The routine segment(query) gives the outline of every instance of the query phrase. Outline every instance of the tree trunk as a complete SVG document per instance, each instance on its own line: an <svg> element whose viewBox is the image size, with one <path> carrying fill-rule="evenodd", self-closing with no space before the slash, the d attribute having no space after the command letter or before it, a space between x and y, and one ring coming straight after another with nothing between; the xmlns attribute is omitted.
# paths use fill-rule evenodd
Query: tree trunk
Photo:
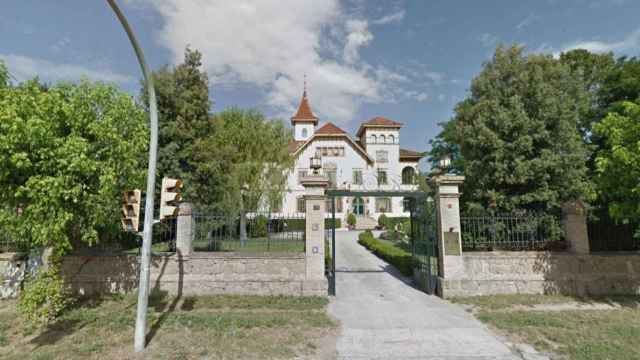
<svg viewBox="0 0 640 360"><path fill-rule="evenodd" d="M240 212L240 226L239 233L240 243L241 247L244 247L246 242L247 236L247 222L246 213L243 209Z"/></svg>

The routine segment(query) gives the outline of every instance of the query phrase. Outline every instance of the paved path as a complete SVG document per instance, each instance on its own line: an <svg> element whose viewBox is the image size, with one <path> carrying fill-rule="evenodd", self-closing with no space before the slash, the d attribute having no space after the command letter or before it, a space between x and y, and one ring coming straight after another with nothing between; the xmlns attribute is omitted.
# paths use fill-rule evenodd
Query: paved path
<svg viewBox="0 0 640 360"><path fill-rule="evenodd" d="M434 296L427 295L409 285L409 280L400 276L394 269L358 244L356 232L336 232L337 295L330 303L329 310L332 315L341 321L342 327L337 346L338 359L519 359L478 321L461 308Z"/></svg>

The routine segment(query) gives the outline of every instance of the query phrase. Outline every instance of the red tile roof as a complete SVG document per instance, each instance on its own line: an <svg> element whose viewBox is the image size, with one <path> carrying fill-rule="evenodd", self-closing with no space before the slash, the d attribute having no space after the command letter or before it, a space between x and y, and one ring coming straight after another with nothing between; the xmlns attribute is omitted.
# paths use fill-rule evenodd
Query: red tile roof
<svg viewBox="0 0 640 360"><path fill-rule="evenodd" d="M297 141L293 140L289 142L288 146L288 150L290 154L294 153L299 147L305 143L305 141Z"/></svg>
<svg viewBox="0 0 640 360"><path fill-rule="evenodd" d="M400 148L399 153L400 160L401 159L405 158L418 159L424 157L424 153L419 152L411 150L405 149Z"/></svg>
<svg viewBox="0 0 640 360"><path fill-rule="evenodd" d="M403 124L399 122L382 117L375 117L363 123L362 123L356 134L357 137L360 137L366 127L381 127L400 128Z"/></svg>
<svg viewBox="0 0 640 360"><path fill-rule="evenodd" d="M297 111L295 115L291 119L292 124L295 124L297 122L311 122L316 126L318 122L318 118L313 114L307 96L306 89L303 93L303 95Z"/></svg>
<svg viewBox="0 0 640 360"><path fill-rule="evenodd" d="M339 135L346 134L346 132L330 122L328 122L317 130L316 129L315 134L322 135Z"/></svg>
<svg viewBox="0 0 640 360"><path fill-rule="evenodd" d="M363 123L363 125L381 126L398 127L402 126L403 124L399 122L382 117L375 117Z"/></svg>

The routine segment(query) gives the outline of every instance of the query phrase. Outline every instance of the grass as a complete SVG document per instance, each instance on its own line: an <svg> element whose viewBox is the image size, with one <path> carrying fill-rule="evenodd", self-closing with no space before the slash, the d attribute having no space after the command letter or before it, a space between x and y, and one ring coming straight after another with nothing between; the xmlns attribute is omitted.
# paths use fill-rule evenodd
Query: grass
<svg viewBox="0 0 640 360"><path fill-rule="evenodd" d="M290 358L307 356L313 358L318 350L327 346L320 346L323 342L332 341L337 326L326 314L327 299L314 297L254 296L229 296L185 297L181 299L155 294L151 298L148 316L150 343L143 357L157 359L186 359L197 358L230 359L237 358L252 359ZM0 302L0 355L4 359L23 359L27 353L32 359L85 359L134 358L132 338L135 316L136 301L133 296L119 297L85 299L81 301L52 324L42 329L32 329L20 320L15 311L15 302L8 301Z"/></svg>
<svg viewBox="0 0 640 360"><path fill-rule="evenodd" d="M374 238L371 232L367 231L360 234L359 237L358 243L368 249L376 255L386 261L400 271L405 276L413 276L413 265L412 254L398 244L388 241Z"/></svg>
<svg viewBox="0 0 640 360"><path fill-rule="evenodd" d="M477 318L518 342L525 342L534 346L538 351L554 353L570 359L584 360L589 359L611 359L622 360L640 359L640 347L637 342L640 337L640 297L577 298L557 295L552 296L534 295L500 295L453 299L454 302L472 305ZM561 304L583 305L588 307L573 306L573 309L562 310L554 309L554 305ZM599 310L587 305L613 305Z"/></svg>
<svg viewBox="0 0 640 360"><path fill-rule="evenodd" d="M241 244L239 239L216 239L216 242L211 243L207 240L196 240L193 244L195 251L211 251L234 252L304 252L304 248L305 244L304 239L270 239L266 238L248 238L243 246Z"/></svg>

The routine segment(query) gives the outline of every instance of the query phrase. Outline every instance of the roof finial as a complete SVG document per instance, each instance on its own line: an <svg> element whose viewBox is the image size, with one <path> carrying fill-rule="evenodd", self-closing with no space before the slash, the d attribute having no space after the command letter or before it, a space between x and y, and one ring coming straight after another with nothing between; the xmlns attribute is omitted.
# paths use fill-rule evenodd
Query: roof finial
<svg viewBox="0 0 640 360"><path fill-rule="evenodd" d="M304 73L303 91L303 93L306 97L306 88L307 80L306 82L307 76L307 75L308 74Z"/></svg>

